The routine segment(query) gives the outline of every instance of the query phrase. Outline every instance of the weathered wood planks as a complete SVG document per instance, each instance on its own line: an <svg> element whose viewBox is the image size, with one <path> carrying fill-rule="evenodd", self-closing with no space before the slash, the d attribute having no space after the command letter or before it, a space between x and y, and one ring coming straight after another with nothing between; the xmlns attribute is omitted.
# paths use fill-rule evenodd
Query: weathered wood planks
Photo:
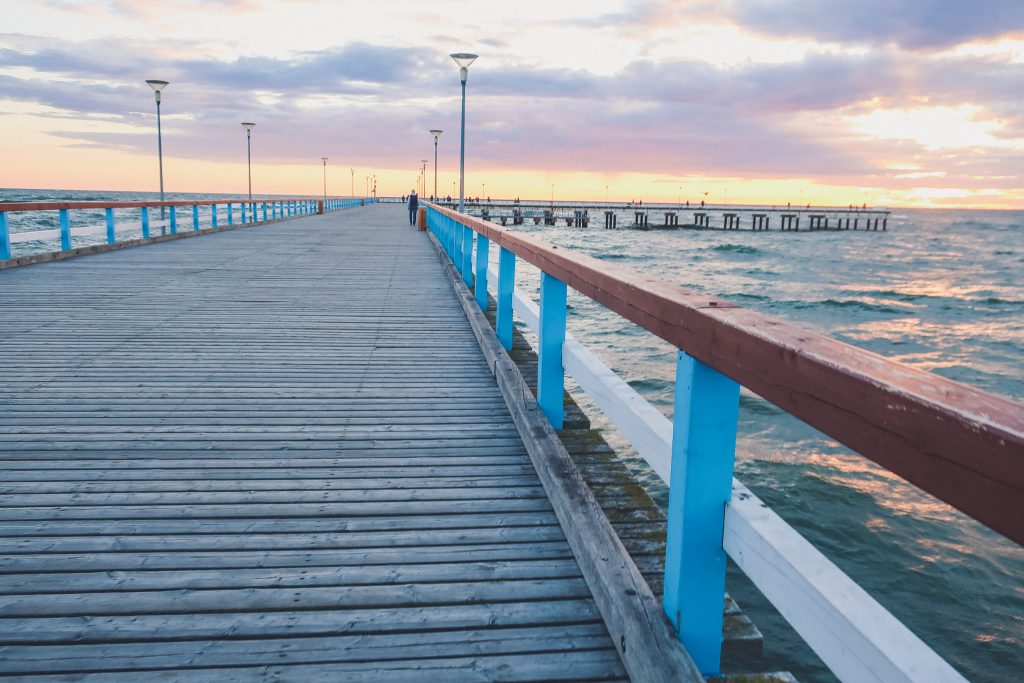
<svg viewBox="0 0 1024 683"><path fill-rule="evenodd" d="M424 234L407 229L401 208L372 207L0 272L0 353L6 360L0 394L0 674L102 675L112 679L247 680L257 676L332 680L622 680L624 670L466 319Z"/></svg>

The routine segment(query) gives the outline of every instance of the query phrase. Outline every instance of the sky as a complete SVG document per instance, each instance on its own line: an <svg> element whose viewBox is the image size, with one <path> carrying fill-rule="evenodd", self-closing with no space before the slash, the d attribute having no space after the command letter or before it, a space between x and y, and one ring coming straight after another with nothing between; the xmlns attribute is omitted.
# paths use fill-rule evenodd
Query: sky
<svg viewBox="0 0 1024 683"><path fill-rule="evenodd" d="M406 194L416 185L426 160L426 193L434 193L433 128L440 129L437 173L439 195L450 194L458 177L460 83L450 52L477 52L467 83L466 194L472 196L749 203L1024 208L1024 2L1020 0L731 0L720 1L520 0L516 2L248 0L0 0L0 187L155 191L158 187L155 102L145 79L168 80L161 109L167 191L244 193L247 185L244 121L254 121L252 148L254 193L319 194L325 177L330 195L364 194L372 176L381 195Z"/></svg>

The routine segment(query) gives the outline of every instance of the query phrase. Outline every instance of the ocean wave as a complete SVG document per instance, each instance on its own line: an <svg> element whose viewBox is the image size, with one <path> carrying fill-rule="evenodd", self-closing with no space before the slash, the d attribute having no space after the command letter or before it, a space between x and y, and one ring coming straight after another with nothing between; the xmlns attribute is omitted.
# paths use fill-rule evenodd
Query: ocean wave
<svg viewBox="0 0 1024 683"><path fill-rule="evenodd" d="M760 249L746 245L727 243L711 247L711 251L734 253L749 255L764 253Z"/></svg>
<svg viewBox="0 0 1024 683"><path fill-rule="evenodd" d="M861 300L849 299L838 300L834 299L828 299L819 301L796 302L792 303L792 307L800 309L805 308L814 308L818 307L843 309L848 310L859 310L867 312L879 313L906 314L906 311L889 306L878 304L869 303Z"/></svg>
<svg viewBox="0 0 1024 683"><path fill-rule="evenodd" d="M1006 299L995 297L989 297L982 300L980 303L992 305L1010 305L1015 306L1024 305L1024 301L1020 300Z"/></svg>

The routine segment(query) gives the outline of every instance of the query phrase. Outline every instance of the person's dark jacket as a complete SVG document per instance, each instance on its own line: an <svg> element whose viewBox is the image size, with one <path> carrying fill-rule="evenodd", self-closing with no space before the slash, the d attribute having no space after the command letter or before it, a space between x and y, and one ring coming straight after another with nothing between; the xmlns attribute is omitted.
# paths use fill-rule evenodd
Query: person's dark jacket
<svg viewBox="0 0 1024 683"><path fill-rule="evenodd" d="M408 202L408 208L410 212L418 210L418 196L415 194L410 194Z"/></svg>

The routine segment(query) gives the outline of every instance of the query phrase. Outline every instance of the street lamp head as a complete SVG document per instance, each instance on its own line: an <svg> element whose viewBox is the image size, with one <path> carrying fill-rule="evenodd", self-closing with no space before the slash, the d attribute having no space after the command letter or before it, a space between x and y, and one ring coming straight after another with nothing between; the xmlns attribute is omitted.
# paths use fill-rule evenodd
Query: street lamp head
<svg viewBox="0 0 1024 683"><path fill-rule="evenodd" d="M321 157L321 161L325 163L329 160L328 159L327 157Z"/></svg>
<svg viewBox="0 0 1024 683"><path fill-rule="evenodd" d="M170 83L163 80L158 80L152 79L150 80L146 80L146 83L152 87L155 92L155 99L158 104L161 99L161 93L162 89L166 87Z"/></svg>
<svg viewBox="0 0 1024 683"><path fill-rule="evenodd" d="M460 79L463 84L467 81L468 75L468 68L478 57L478 55L470 53L453 53L449 56L460 66Z"/></svg>
<svg viewBox="0 0 1024 683"><path fill-rule="evenodd" d="M434 136L435 140L436 141L439 136L443 133L443 131L438 129L431 129L429 132Z"/></svg>
<svg viewBox="0 0 1024 683"><path fill-rule="evenodd" d="M241 124L247 131L248 132L252 130L256 124L252 122L242 122Z"/></svg>

